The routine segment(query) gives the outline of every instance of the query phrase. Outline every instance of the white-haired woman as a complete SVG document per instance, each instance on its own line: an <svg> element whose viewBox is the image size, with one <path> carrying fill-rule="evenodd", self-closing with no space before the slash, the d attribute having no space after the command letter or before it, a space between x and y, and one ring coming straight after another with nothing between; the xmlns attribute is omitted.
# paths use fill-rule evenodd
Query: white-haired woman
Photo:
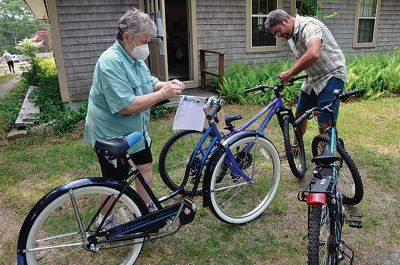
<svg viewBox="0 0 400 265"><path fill-rule="evenodd" d="M99 57L94 70L92 86L90 90L85 127L85 140L93 145L98 138L105 137L123 136L134 131L142 132L143 138L128 151L137 167L151 187L152 181L152 155L150 149L151 140L147 130L150 116L150 108L160 101L179 96L185 87L180 81L162 82L152 76L144 60L149 56L149 49L148 45L151 36L156 34L156 26L147 13L134 8L125 13L118 21L116 42ZM98 155L103 177L118 179L126 179L128 174L128 166L125 160L119 160L117 168L112 165L102 156ZM152 211L154 205L138 180L135 184L137 192Z"/></svg>

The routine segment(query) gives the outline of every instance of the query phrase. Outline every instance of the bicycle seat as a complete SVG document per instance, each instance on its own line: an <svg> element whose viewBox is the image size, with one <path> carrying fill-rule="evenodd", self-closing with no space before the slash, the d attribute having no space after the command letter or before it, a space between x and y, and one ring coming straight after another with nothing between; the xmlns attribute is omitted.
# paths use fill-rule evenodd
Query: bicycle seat
<svg viewBox="0 0 400 265"><path fill-rule="evenodd" d="M242 116L240 115L228 115L230 116L225 116L225 124L229 124L233 121L242 119ZM215 116L214 119L215 122L219 123L219 120L217 116Z"/></svg>
<svg viewBox="0 0 400 265"><path fill-rule="evenodd" d="M102 155L119 157L125 155L130 147L134 145L136 143L142 138L142 134L136 131L124 136L108 138L101 138L95 141L94 148L96 152Z"/></svg>
<svg viewBox="0 0 400 265"><path fill-rule="evenodd" d="M228 124L236 120L238 120L242 119L242 116L240 115L231 115L229 116L225 116L225 123Z"/></svg>
<svg viewBox="0 0 400 265"><path fill-rule="evenodd" d="M336 156L330 151L329 146L330 145L326 144L323 151L320 155L313 158L312 159L311 161L314 163L321 165L328 165L337 161L340 161L341 158Z"/></svg>

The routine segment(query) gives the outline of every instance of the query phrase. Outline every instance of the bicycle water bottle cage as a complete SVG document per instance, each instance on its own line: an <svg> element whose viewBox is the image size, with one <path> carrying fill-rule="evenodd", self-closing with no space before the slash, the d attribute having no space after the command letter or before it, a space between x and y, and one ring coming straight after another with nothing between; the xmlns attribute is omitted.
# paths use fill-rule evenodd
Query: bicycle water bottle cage
<svg viewBox="0 0 400 265"><path fill-rule="evenodd" d="M326 144L323 151L320 155L315 157L311 160L312 162L317 164L318 165L328 165L337 161L340 161L340 157L334 156L334 155L330 150L330 148L328 144Z"/></svg>
<svg viewBox="0 0 400 265"><path fill-rule="evenodd" d="M127 154L128 149L140 140L143 136L138 132L134 132L124 136L108 138L101 138L97 140L94 145L94 148L96 152L104 156L113 157L121 157Z"/></svg>

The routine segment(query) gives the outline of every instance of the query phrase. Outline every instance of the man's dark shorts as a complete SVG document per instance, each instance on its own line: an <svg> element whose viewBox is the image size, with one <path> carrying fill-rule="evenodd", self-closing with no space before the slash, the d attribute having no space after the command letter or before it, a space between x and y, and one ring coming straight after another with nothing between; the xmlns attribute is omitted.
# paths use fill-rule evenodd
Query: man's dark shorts
<svg viewBox="0 0 400 265"><path fill-rule="evenodd" d="M128 162L124 159L117 158L117 168L114 167L103 155L97 154L100 165L101 166L102 176L106 178L110 178L120 180L124 180L128 177L129 167ZM146 145L146 148L136 153L130 155L135 165L141 165L145 164L152 163L152 154L149 146Z"/></svg>
<svg viewBox="0 0 400 265"><path fill-rule="evenodd" d="M321 108L331 103L335 99L335 95L333 93L335 89L339 89L342 93L344 88L344 83L342 80L335 77L331 77L328 82L324 89L317 95L315 93L313 89L309 95L303 91L301 91L299 99L297 105L297 111L303 113L308 110L314 107L318 107ZM323 112L318 118L318 122L330 122L330 117L328 112ZM338 100L332 108L334 113L334 117L335 121L337 120L340 102Z"/></svg>

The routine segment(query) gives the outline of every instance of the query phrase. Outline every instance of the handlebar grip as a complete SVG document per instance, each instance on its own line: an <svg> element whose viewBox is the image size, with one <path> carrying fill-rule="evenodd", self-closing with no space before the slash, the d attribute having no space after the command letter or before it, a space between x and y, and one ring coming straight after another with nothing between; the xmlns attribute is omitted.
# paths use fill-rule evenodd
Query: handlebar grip
<svg viewBox="0 0 400 265"><path fill-rule="evenodd" d="M364 94L365 90L366 89L355 89L357 90L348 91L350 92L345 92L338 96L338 99L341 100L345 99L351 96L359 94Z"/></svg>
<svg viewBox="0 0 400 265"><path fill-rule="evenodd" d="M308 110L301 116L295 120L295 124L298 126L300 126L300 124L312 114L314 108L309 110Z"/></svg>
<svg viewBox="0 0 400 265"><path fill-rule="evenodd" d="M219 104L214 104L211 109L209 113L206 116L207 119L209 120L213 119L213 118L216 114L218 112L221 110L221 105Z"/></svg>
<svg viewBox="0 0 400 265"><path fill-rule="evenodd" d="M253 91L259 90L259 87L256 87L252 88L246 88L244 89L244 93L249 93Z"/></svg>

